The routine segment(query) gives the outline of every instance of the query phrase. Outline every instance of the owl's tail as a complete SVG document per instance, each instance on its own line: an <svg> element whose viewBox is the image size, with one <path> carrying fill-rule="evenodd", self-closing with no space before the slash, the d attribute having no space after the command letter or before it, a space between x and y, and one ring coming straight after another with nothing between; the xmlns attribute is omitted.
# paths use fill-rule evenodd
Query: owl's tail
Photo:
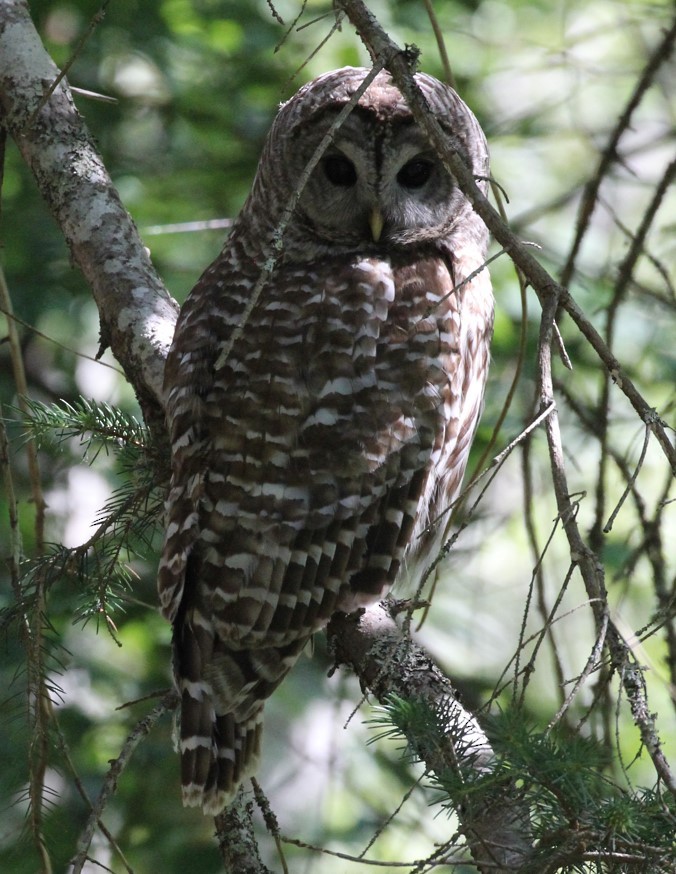
<svg viewBox="0 0 676 874"><path fill-rule="evenodd" d="M190 623L183 624L180 635L175 636L175 670L178 689L181 696L180 740L182 793L184 806L201 806L206 815L217 815L232 801L240 784L256 771L260 756L263 706L265 701L293 666L308 640L308 635L282 647L267 647L249 650L232 650L226 647L208 624L196 620L196 611Z"/></svg>
<svg viewBox="0 0 676 874"><path fill-rule="evenodd" d="M184 806L200 806L205 815L217 815L232 801L241 782L256 771L259 762L261 741L263 704L259 703L247 719L240 721L230 712L219 716L214 710L210 694L204 694L201 698L193 698L185 688L182 695L181 730L180 742L182 797Z"/></svg>

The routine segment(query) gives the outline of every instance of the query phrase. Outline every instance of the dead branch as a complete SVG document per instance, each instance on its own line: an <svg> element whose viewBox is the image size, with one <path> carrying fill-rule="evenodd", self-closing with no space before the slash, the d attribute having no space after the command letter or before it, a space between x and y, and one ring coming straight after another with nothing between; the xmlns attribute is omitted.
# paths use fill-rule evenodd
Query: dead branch
<svg viewBox="0 0 676 874"><path fill-rule="evenodd" d="M72 869L71 874L81 874L84 865L87 860L89 849L97 824L100 820L110 798L117 789L117 783L121 775L128 764L137 746L164 714L174 709L178 702L177 693L171 689L153 709L153 710L139 721L127 738L117 758L111 761L109 770L104 780L97 800L91 810L87 824L80 837L77 852L72 862Z"/></svg>

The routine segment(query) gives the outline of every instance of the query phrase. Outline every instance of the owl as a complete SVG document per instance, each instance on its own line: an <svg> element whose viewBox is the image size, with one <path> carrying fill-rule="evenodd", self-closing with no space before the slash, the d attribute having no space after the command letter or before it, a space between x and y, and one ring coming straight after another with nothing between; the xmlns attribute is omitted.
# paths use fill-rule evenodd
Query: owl
<svg viewBox="0 0 676 874"><path fill-rule="evenodd" d="M172 447L172 475L166 510L166 536L158 575L162 614L173 624L173 668L181 702L180 747L183 802L213 815L221 811L259 761L263 704L293 666L313 634L337 611L350 612L381 599L400 576L418 579L443 539L444 511L458 493L482 406L493 320L493 297L485 264L487 230L420 129L388 72L380 72L330 139L286 222L275 262L270 260L277 227L310 159L369 70L346 67L318 77L281 106L267 138L252 189L220 254L202 275L181 310L165 370L165 400ZM415 77L434 115L486 191L488 172L487 142L473 114L450 87L423 73Z"/></svg>

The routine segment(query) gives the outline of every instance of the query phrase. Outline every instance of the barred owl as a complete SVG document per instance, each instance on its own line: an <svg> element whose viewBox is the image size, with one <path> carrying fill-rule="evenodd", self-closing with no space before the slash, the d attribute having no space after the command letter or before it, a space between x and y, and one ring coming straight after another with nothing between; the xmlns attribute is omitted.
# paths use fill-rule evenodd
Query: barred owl
<svg viewBox="0 0 676 874"><path fill-rule="evenodd" d="M435 521L458 493L482 405L493 319L492 285L484 265L488 232L420 130L388 73L380 72L339 129L311 174L286 225L274 269L260 287L261 268L269 262L273 234L311 156L368 71L346 67L319 77L282 105L267 138L251 192L221 253L203 274L182 308L166 367L165 396L172 446L172 469L165 543L158 576L162 612L173 624L174 673L181 700L180 752L183 802L217 814L258 764L263 704L291 668L315 631L325 626L334 611L349 612L382 598L399 576L419 576L442 539ZM475 118L451 88L425 74L415 77L440 125L460 148L484 191L488 172L487 142ZM231 343L254 289L258 296L242 330Z"/></svg>

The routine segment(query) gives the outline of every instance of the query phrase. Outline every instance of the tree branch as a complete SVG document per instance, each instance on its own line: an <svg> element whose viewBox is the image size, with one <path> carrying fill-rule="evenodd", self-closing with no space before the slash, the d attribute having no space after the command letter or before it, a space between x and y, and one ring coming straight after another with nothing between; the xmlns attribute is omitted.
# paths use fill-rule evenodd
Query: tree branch
<svg viewBox="0 0 676 874"><path fill-rule="evenodd" d="M44 102L44 96L60 73L42 45L23 0L0 0L0 110L3 122L32 171L42 195L63 232L75 263L79 266L91 288L100 313L101 327L100 354L109 345L135 390L149 427L163 422L161 392L164 361L170 344L178 308L155 272L131 218L123 206L66 85L62 81Z"/></svg>
<svg viewBox="0 0 676 874"><path fill-rule="evenodd" d="M101 818L109 800L116 790L118 781L129 762L136 748L143 738L147 736L159 719L167 712L173 710L177 706L178 700L176 692L172 689L164 695L160 702L144 717L138 722L127 738L118 757L110 762L110 768L104 780L97 800L91 811L85 828L79 837L77 852L73 859L70 874L80 874L87 859L90 845L97 825Z"/></svg>
<svg viewBox="0 0 676 874"><path fill-rule="evenodd" d="M273 874L261 860L255 836L253 820L253 803L246 795L241 786L234 800L221 814L215 816L216 838L226 874Z"/></svg>
<svg viewBox="0 0 676 874"><path fill-rule="evenodd" d="M607 628L606 638L614 669L618 672L630 706L632 716L657 773L671 793L676 797L676 780L662 748L654 714L649 711L644 672L614 623L606 617L608 599L605 584L605 570L598 556L584 541L577 523L577 503L572 500L565 470L563 445L559 428L558 416L555 411L545 422L553 487L560 519L568 541L571 559L579 568L594 615L597 633ZM541 405L549 405L554 397L551 348L556 306L553 298L545 302L541 323L538 353Z"/></svg>
<svg viewBox="0 0 676 874"><path fill-rule="evenodd" d="M336 5L347 14L374 61L383 59L397 86L404 96L416 121L445 163L474 209L535 291L543 306L546 299L553 297L561 308L566 311L604 364L617 386L625 395L644 423L651 428L671 466L672 470L676 474L676 451L664 424L633 384L600 335L577 305L569 291L552 277L508 226L482 193L461 154L453 148L448 137L430 111L425 98L416 84L410 66L411 53L403 50L392 41L362 0L336 0ZM676 20L670 32L673 40L676 29Z"/></svg>
<svg viewBox="0 0 676 874"><path fill-rule="evenodd" d="M488 739L475 718L459 702L450 682L430 659L411 639L404 636L384 606L380 604L359 614L335 614L328 627L327 634L338 665L345 664L352 668L365 688L372 692L380 703L386 703L392 694L409 701L418 702L437 715L443 723L447 744L428 745L412 732L407 740L429 770L437 775L450 770L463 779L491 773L494 769L495 756ZM476 789L464 794L457 812L471 852L481 871L496 873L519 870L532 850L528 810L509 782L491 781L489 789Z"/></svg>

